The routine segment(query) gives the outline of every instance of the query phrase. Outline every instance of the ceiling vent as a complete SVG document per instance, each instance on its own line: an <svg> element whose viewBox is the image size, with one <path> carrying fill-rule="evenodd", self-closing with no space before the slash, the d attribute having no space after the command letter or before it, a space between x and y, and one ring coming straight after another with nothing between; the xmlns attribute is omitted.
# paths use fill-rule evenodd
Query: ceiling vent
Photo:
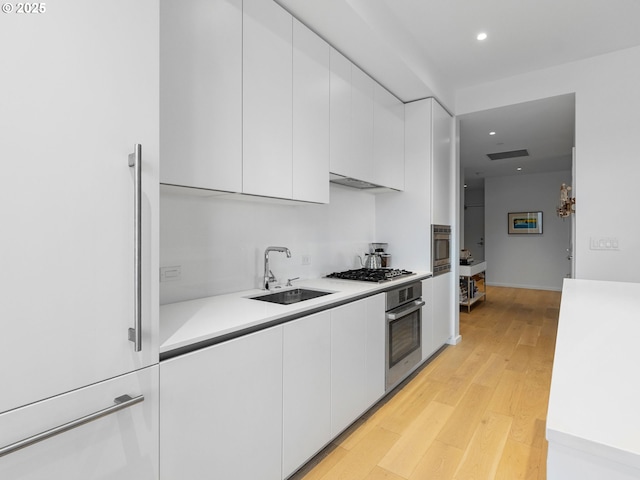
<svg viewBox="0 0 640 480"><path fill-rule="evenodd" d="M524 149L520 149L522 150L517 150L487 154L490 160L499 160L513 158L529 156L528 150Z"/></svg>

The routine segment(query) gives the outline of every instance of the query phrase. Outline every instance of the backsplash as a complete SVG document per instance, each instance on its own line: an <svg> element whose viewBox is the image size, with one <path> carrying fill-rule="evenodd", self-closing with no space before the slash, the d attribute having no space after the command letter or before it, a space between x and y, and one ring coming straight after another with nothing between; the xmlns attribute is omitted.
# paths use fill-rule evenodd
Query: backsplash
<svg viewBox="0 0 640 480"><path fill-rule="evenodd" d="M285 246L291 250L291 259L278 252L270 253L271 269L278 280L285 283L289 277L314 278L336 271L359 267L357 256L366 252L371 241L384 241L375 238L375 195L332 184L330 205L307 204L283 205L254 201L249 198L237 199L225 195L216 197L200 197L179 193L162 191L160 201L160 267L180 266L180 279L160 282L160 303L164 304L261 287L263 273L263 257L266 246ZM303 266L303 255L311 261Z"/></svg>

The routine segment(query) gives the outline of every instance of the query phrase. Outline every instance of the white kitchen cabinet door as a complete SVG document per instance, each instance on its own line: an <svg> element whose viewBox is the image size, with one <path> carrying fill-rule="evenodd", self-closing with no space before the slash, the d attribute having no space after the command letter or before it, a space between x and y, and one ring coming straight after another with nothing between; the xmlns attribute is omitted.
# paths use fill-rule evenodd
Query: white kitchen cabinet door
<svg viewBox="0 0 640 480"><path fill-rule="evenodd" d="M163 0L160 4L160 110L161 183L235 192L242 192L242 0Z"/></svg>
<svg viewBox="0 0 640 480"><path fill-rule="evenodd" d="M352 65L351 129L352 135L352 167L354 171L354 177L362 180L371 182L375 181L373 165L373 112L374 80L356 66Z"/></svg>
<svg viewBox="0 0 640 480"><path fill-rule="evenodd" d="M331 47L330 56L330 172L350 177L354 172L350 165L352 153L351 148L351 62L335 49Z"/></svg>
<svg viewBox="0 0 640 480"><path fill-rule="evenodd" d="M366 305L364 301L357 301L331 310L331 433L332 437L337 435L355 420L366 409L365 393L362 387L365 383L363 379L366 378Z"/></svg>
<svg viewBox="0 0 640 480"><path fill-rule="evenodd" d="M384 323L379 320L384 318L384 298L382 294L368 299L354 302L331 310L331 435L336 436L361 415L384 393L384 378L385 372Z"/></svg>
<svg viewBox="0 0 640 480"><path fill-rule="evenodd" d="M403 190L405 179L404 146L404 104L380 85L375 82L374 89L374 130L373 141L374 183L398 190Z"/></svg>
<svg viewBox="0 0 640 480"><path fill-rule="evenodd" d="M329 132L330 78L330 48L327 43L301 23L294 19L293 28L293 178L293 199L322 203L329 203L329 147L330 143Z"/></svg>
<svg viewBox="0 0 640 480"><path fill-rule="evenodd" d="M433 303L434 299L433 294L433 277L422 281L422 298L426 304L422 308L422 329L421 333L422 349L422 360L423 362L429 358L439 347L436 347L434 343L433 332L434 328L433 315Z"/></svg>
<svg viewBox="0 0 640 480"><path fill-rule="evenodd" d="M283 477L287 477L302 465L331 440L330 419L331 407L331 353L331 316L329 311L320 313L284 324L283 380Z"/></svg>
<svg viewBox="0 0 640 480"><path fill-rule="evenodd" d="M453 225L455 215L453 211L454 179L453 165L451 152L452 144L452 118L437 101L432 101L432 224Z"/></svg>
<svg viewBox="0 0 640 480"><path fill-rule="evenodd" d="M365 299L366 306L366 365L365 408L368 408L384 395L385 391L385 378L386 368L385 353L386 331L386 317L385 313L386 299L385 294L379 294Z"/></svg>
<svg viewBox="0 0 640 480"><path fill-rule="evenodd" d="M165 361L160 364L160 464L161 480L185 479L249 479L280 480L282 469L282 406L283 328L279 326L241 337Z"/></svg>
<svg viewBox="0 0 640 480"><path fill-rule="evenodd" d="M451 337L453 317L453 306L459 304L453 300L453 290L452 279L453 273L447 273L433 277L432 286L433 284L433 341L432 348L435 350L446 344Z"/></svg>
<svg viewBox="0 0 640 480"><path fill-rule="evenodd" d="M291 199L292 193L292 30L293 17L275 2L262 0L243 0L243 193Z"/></svg>
<svg viewBox="0 0 640 480"><path fill-rule="evenodd" d="M39 442L0 457L0 479L36 480L51 479L80 480L118 479L127 480L156 480L158 476L158 365L25 406L0 415L0 448L68 423L115 405L114 399L127 395L136 402L143 396L141 401Z"/></svg>
<svg viewBox="0 0 640 480"><path fill-rule="evenodd" d="M3 333L0 337L1 382L0 413L158 362L158 91L159 23L158 2L150 0L94 2L67 0L48 5L45 13L25 15L3 14L0 41L5 46L0 71L4 93L0 102L0 156L3 160L3 186L0 192L2 271L0 313ZM142 144L142 351L136 354L127 332L134 324L134 169L127 165L135 144Z"/></svg>

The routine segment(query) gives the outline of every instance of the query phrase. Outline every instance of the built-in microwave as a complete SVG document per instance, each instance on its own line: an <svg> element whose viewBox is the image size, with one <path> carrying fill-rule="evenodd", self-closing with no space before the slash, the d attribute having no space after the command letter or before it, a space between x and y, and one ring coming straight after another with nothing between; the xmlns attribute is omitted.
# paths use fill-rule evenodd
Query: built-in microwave
<svg viewBox="0 0 640 480"><path fill-rule="evenodd" d="M434 276L446 273L451 271L451 226L447 225L432 225L432 272Z"/></svg>

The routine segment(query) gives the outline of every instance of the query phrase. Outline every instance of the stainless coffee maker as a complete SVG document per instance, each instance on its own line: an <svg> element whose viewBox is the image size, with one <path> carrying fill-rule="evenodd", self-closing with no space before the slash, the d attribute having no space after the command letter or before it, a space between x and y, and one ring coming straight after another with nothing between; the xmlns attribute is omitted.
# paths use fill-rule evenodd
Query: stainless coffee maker
<svg viewBox="0 0 640 480"><path fill-rule="evenodd" d="M391 254L387 253L388 243L370 243L370 253L377 254L380 258L381 268L391 268Z"/></svg>

